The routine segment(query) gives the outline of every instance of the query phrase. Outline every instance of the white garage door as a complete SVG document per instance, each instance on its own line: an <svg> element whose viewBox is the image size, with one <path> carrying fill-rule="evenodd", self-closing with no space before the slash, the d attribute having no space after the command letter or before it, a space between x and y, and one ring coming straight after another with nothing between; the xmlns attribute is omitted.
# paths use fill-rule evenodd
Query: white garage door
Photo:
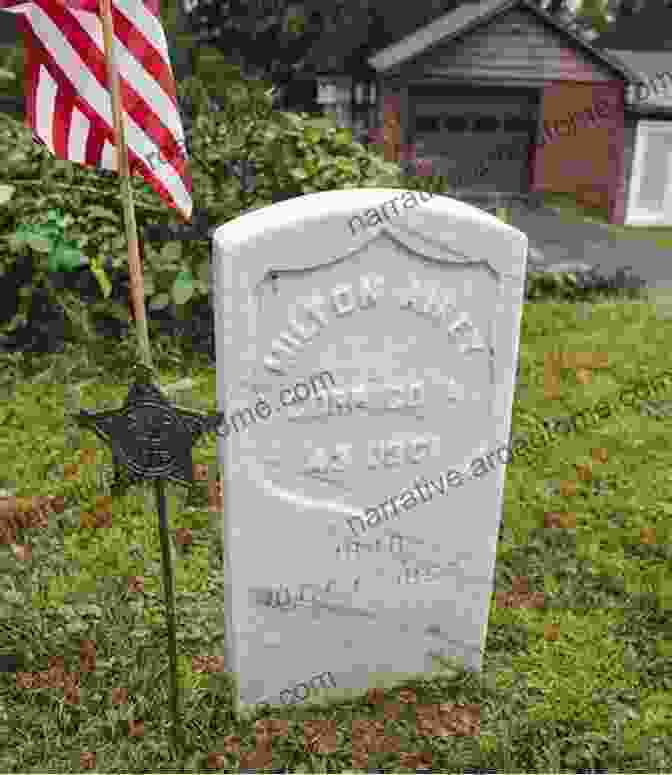
<svg viewBox="0 0 672 775"><path fill-rule="evenodd" d="M436 174L445 175L451 183L463 177L460 188L481 188L504 191L527 191L529 179L527 156L529 144L533 141L536 128L537 100L534 94L507 94L503 89L486 97L481 93L453 95L412 95L410 126L418 157L431 159ZM494 158L497 149L513 146L516 150L500 159ZM488 170L482 170L482 163L488 160Z"/></svg>

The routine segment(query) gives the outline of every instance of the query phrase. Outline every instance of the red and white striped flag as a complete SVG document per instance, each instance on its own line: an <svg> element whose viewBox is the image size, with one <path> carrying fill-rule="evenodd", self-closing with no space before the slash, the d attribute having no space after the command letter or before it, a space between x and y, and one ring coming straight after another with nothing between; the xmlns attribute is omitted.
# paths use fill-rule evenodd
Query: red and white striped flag
<svg viewBox="0 0 672 775"><path fill-rule="evenodd" d="M97 0L0 0L0 9L18 14L26 47L26 88L27 122L34 134L58 158L117 172L117 161L111 93L108 82L102 24ZM131 174L140 174L168 205L176 209L189 221L192 210L192 181L187 167L183 128L177 104L175 85L166 40L159 13L159 0L111 0L114 35L114 50L124 114L125 135Z"/></svg>

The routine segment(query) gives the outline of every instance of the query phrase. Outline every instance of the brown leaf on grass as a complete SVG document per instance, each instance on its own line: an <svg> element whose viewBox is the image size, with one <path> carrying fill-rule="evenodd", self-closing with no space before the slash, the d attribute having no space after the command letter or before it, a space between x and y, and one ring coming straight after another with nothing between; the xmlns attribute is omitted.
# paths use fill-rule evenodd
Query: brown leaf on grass
<svg viewBox="0 0 672 775"><path fill-rule="evenodd" d="M592 480L593 476L592 468L591 464L575 464L575 468L577 472L578 480L588 482Z"/></svg>
<svg viewBox="0 0 672 775"><path fill-rule="evenodd" d="M96 519L95 515L89 512L80 512L80 528L92 528L96 527Z"/></svg>
<svg viewBox="0 0 672 775"><path fill-rule="evenodd" d="M655 528L647 527L640 529L640 543L647 545L652 545L656 544L657 540L656 532Z"/></svg>
<svg viewBox="0 0 672 775"><path fill-rule="evenodd" d="M361 769L367 769L369 758L366 748L356 747L353 745L351 757L351 767L356 770Z"/></svg>
<svg viewBox="0 0 672 775"><path fill-rule="evenodd" d="M35 681L34 674L30 672L16 672L16 689L30 689L35 688Z"/></svg>
<svg viewBox="0 0 672 775"><path fill-rule="evenodd" d="M95 528L110 528L112 525L113 515L110 510L100 509L96 509L93 516L95 525L94 523Z"/></svg>
<svg viewBox="0 0 672 775"><path fill-rule="evenodd" d="M111 692L111 703L116 706L117 705L127 704L129 695L127 687L114 687Z"/></svg>
<svg viewBox="0 0 672 775"><path fill-rule="evenodd" d="M208 655L204 656L196 656L192 657L192 672L205 672L209 673L224 672L225 668L224 657L215 655Z"/></svg>
<svg viewBox="0 0 672 775"><path fill-rule="evenodd" d="M356 750L364 750L368 753L384 752L384 748L388 747L388 743L385 735L385 721L373 719L365 720L367 719L352 721L352 742L353 756Z"/></svg>
<svg viewBox="0 0 672 775"><path fill-rule="evenodd" d="M530 584L529 577L516 576L512 578L511 585L513 593L525 593L529 592L529 588Z"/></svg>
<svg viewBox="0 0 672 775"><path fill-rule="evenodd" d="M385 697L385 690L381 688L370 688L366 693L366 700L368 704L374 705L383 704Z"/></svg>
<svg viewBox="0 0 672 775"><path fill-rule="evenodd" d="M548 512L544 514L544 528L554 528L561 527L561 522L563 514L560 512Z"/></svg>
<svg viewBox="0 0 672 775"><path fill-rule="evenodd" d="M140 737L144 736L145 730L145 722L142 720L128 720L129 736L132 737Z"/></svg>
<svg viewBox="0 0 672 775"><path fill-rule="evenodd" d="M81 465L92 465L96 463L98 452L96 448L87 448L80 451L79 459Z"/></svg>
<svg viewBox="0 0 672 775"><path fill-rule="evenodd" d="M424 752L412 753L403 752L399 754L399 762L402 767L413 770L432 769L432 755Z"/></svg>
<svg viewBox="0 0 672 775"><path fill-rule="evenodd" d="M65 500L62 496L54 496L51 500L51 507L53 511L57 514L63 513L65 509L66 505Z"/></svg>
<svg viewBox="0 0 672 775"><path fill-rule="evenodd" d="M96 646L95 641L89 640L84 640L80 642L80 672L94 672L96 667Z"/></svg>
<svg viewBox="0 0 672 775"><path fill-rule="evenodd" d="M89 751L80 753L80 769L86 770L95 769L96 763L96 756L95 752L87 752Z"/></svg>
<svg viewBox="0 0 672 775"><path fill-rule="evenodd" d="M80 769L85 770L95 769L96 763L96 753L94 752L85 751L80 753Z"/></svg>
<svg viewBox="0 0 672 775"><path fill-rule="evenodd" d="M400 702L406 704L413 704L417 703L417 695L415 691L408 689L403 689L398 692L398 697Z"/></svg>
<svg viewBox="0 0 672 775"><path fill-rule="evenodd" d="M591 450L591 457L594 462L600 463L604 463L608 462L609 454L608 449L604 448L596 448Z"/></svg>
<svg viewBox="0 0 672 775"><path fill-rule="evenodd" d="M439 705L435 704L428 705L417 705L415 710L416 716L416 729L418 735L425 736L436 736L440 727Z"/></svg>
<svg viewBox="0 0 672 775"><path fill-rule="evenodd" d="M177 528L175 531L175 540L177 545L184 546L188 546L193 544L193 533L191 529L187 528Z"/></svg>
<svg viewBox="0 0 672 775"><path fill-rule="evenodd" d="M220 479L208 481L208 506L209 510L220 511L223 507L223 483Z"/></svg>
<svg viewBox="0 0 672 775"><path fill-rule="evenodd" d="M566 512L549 512L544 515L544 528L572 528L576 527L577 521L576 513Z"/></svg>
<svg viewBox="0 0 672 775"><path fill-rule="evenodd" d="M564 497L570 497L576 495L577 491L577 482L572 480L560 482L560 494Z"/></svg>
<svg viewBox="0 0 672 775"><path fill-rule="evenodd" d="M24 545L20 545L12 544L12 550L16 558L21 561L28 561L32 559L32 546L28 544Z"/></svg>
<svg viewBox="0 0 672 775"><path fill-rule="evenodd" d="M229 735L224 738L223 745L223 749L225 753L239 753L242 740L240 736L236 735Z"/></svg>
<svg viewBox="0 0 672 775"><path fill-rule="evenodd" d="M109 495L104 495L96 497L95 505L97 509L101 509L107 511L112 511L114 504L113 498Z"/></svg>
<svg viewBox="0 0 672 775"><path fill-rule="evenodd" d="M81 689L77 686L73 686L71 687L67 687L64 692L64 700L67 704L74 705L79 705L81 701Z"/></svg>
<svg viewBox="0 0 672 775"><path fill-rule="evenodd" d="M216 769L214 770L224 769L226 766L226 756L222 753L212 752L207 755L206 765L208 769Z"/></svg>
<svg viewBox="0 0 672 775"><path fill-rule="evenodd" d="M144 593L144 577L140 576L128 576L128 590L133 593L137 592Z"/></svg>
<svg viewBox="0 0 672 775"><path fill-rule="evenodd" d="M14 515L17 511L17 501L18 499L14 496L8 497L0 497L0 520L7 518Z"/></svg>
<svg viewBox="0 0 672 775"><path fill-rule="evenodd" d="M480 734L480 706L476 704L462 705L444 703L437 705L419 706L416 710L416 727L419 735L444 737L451 736L472 736Z"/></svg>
<svg viewBox="0 0 672 775"><path fill-rule="evenodd" d="M551 641L555 641L559 639L560 633L560 624L554 623L550 623L545 626L544 631L544 636L545 640Z"/></svg>
<svg viewBox="0 0 672 775"><path fill-rule="evenodd" d="M258 742L255 750L247 752L240 753L240 769L246 769L261 770L272 766L273 755L272 754L272 741L268 740L261 743Z"/></svg>
<svg viewBox="0 0 672 775"><path fill-rule="evenodd" d="M13 544L16 539L16 530L11 524L5 523L0 522L0 544L8 545Z"/></svg>
<svg viewBox="0 0 672 775"><path fill-rule="evenodd" d="M592 383L593 379L593 374L591 369L576 368L576 378L578 383L583 385L587 385Z"/></svg>
<svg viewBox="0 0 672 775"><path fill-rule="evenodd" d="M203 464L193 463L193 477L194 481L209 481L209 467L207 464Z"/></svg>
<svg viewBox="0 0 672 775"><path fill-rule="evenodd" d="M66 481L72 481L78 479L80 474L80 469L78 464L64 464L64 472L63 476Z"/></svg>
<svg viewBox="0 0 672 775"><path fill-rule="evenodd" d="M320 754L329 754L334 753L337 749L337 726L335 720L314 720L304 722L304 747L309 753Z"/></svg>
<svg viewBox="0 0 672 775"><path fill-rule="evenodd" d="M278 737L286 737L289 732L289 723L287 720L270 718L266 719L257 720L255 724L255 728L257 740L262 739Z"/></svg>
<svg viewBox="0 0 672 775"><path fill-rule="evenodd" d="M476 736L480 734L480 715L481 709L479 704L439 704L439 713L441 724L441 732L440 736Z"/></svg>
<svg viewBox="0 0 672 775"><path fill-rule="evenodd" d="M396 702L387 702L383 704L383 715L386 720L398 720L400 717L402 709L400 703Z"/></svg>

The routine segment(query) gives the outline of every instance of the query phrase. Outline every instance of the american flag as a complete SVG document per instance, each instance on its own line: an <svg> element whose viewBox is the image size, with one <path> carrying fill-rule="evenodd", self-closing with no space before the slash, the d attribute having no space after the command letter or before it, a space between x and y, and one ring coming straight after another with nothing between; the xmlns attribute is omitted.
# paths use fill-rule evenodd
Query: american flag
<svg viewBox="0 0 672 775"><path fill-rule="evenodd" d="M108 83L102 24L97 0L0 0L0 9L17 14L26 47L26 92L27 122L36 137L58 158L113 171L118 170L111 94ZM140 174L165 202L189 221L192 211L192 181L187 166L183 128L177 104L176 91L166 40L159 14L159 0L111 0L114 35L114 52L119 78L126 141L131 174Z"/></svg>

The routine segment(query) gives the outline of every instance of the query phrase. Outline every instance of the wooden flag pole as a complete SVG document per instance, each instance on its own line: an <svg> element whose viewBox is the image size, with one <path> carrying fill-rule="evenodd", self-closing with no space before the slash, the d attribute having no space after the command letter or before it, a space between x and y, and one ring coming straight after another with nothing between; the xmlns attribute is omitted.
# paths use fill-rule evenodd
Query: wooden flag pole
<svg viewBox="0 0 672 775"><path fill-rule="evenodd" d="M113 38L113 25L111 9L111 0L100 0L101 18L103 28L105 52L112 103L119 174L121 178L121 190L128 250L128 259L132 308L135 319L141 360L143 364L152 370L152 364L146 313L144 285L140 258L127 148L126 144L118 72L114 55Z"/></svg>

